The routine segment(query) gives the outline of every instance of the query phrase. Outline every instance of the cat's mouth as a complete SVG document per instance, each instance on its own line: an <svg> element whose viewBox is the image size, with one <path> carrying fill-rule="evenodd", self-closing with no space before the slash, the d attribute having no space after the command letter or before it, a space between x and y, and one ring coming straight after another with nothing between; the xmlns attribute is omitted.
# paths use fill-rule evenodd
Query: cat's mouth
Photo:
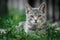
<svg viewBox="0 0 60 40"><path fill-rule="evenodd" d="M31 23L34 25L39 24L37 23L33 22L35 23Z"/></svg>
<svg viewBox="0 0 60 40"><path fill-rule="evenodd" d="M39 23L34 23L32 24L37 25Z"/></svg>

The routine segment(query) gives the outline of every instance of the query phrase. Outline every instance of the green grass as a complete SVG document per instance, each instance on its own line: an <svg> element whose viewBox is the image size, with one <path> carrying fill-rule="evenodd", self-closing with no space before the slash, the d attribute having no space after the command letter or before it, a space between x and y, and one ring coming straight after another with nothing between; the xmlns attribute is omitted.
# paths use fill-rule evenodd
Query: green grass
<svg viewBox="0 0 60 40"><path fill-rule="evenodd" d="M27 34L25 33L23 27L22 30L19 32L17 31L16 26L17 26L19 22L24 21L25 21L26 17L25 19L25 11L24 10L19 12L20 11L18 11L15 9L9 9L9 13L7 17L0 19L0 28L6 29L6 34L2 33L2 35L0 32L0 40L60 40L60 28L59 30L60 26L60 24L59 22L57 28L55 28L55 29L51 27L51 22L47 21L46 24L46 25L48 29L48 34L35 34L37 33L31 34ZM21 15L21 13L22 13L22 14Z"/></svg>

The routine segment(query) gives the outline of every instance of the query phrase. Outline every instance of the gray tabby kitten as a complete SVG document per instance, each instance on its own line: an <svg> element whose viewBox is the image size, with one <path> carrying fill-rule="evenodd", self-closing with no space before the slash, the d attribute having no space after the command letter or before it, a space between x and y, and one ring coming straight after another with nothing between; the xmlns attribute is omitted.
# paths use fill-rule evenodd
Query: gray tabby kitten
<svg viewBox="0 0 60 40"><path fill-rule="evenodd" d="M37 28L38 32L42 32L46 33L46 26L44 25L46 21L46 14L47 10L46 12L47 7L46 9L46 3L44 1L40 6L39 8L31 8L31 5L30 7L27 3L25 8L26 12L26 21L24 22L20 22L18 28L19 31L22 26L24 27L24 31L27 33L34 33L32 32L36 31Z"/></svg>

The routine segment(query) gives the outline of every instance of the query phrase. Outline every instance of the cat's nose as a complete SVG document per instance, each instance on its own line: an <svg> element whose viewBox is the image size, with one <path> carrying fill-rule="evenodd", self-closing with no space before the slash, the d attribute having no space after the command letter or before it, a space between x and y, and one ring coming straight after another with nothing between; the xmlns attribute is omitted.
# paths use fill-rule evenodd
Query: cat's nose
<svg viewBox="0 0 60 40"><path fill-rule="evenodd" d="M35 23L37 23L37 20L35 20Z"/></svg>

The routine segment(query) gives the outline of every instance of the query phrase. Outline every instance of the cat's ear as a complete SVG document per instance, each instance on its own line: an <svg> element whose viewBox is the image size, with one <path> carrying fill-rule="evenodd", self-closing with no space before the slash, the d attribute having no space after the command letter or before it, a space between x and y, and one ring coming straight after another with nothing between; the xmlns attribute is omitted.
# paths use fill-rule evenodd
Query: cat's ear
<svg viewBox="0 0 60 40"><path fill-rule="evenodd" d="M40 5L39 9L41 13L46 13L47 12L47 8L45 7L47 7L45 2L44 2Z"/></svg>
<svg viewBox="0 0 60 40"><path fill-rule="evenodd" d="M26 13L29 13L32 9L32 7L28 4L26 4L25 7Z"/></svg>

